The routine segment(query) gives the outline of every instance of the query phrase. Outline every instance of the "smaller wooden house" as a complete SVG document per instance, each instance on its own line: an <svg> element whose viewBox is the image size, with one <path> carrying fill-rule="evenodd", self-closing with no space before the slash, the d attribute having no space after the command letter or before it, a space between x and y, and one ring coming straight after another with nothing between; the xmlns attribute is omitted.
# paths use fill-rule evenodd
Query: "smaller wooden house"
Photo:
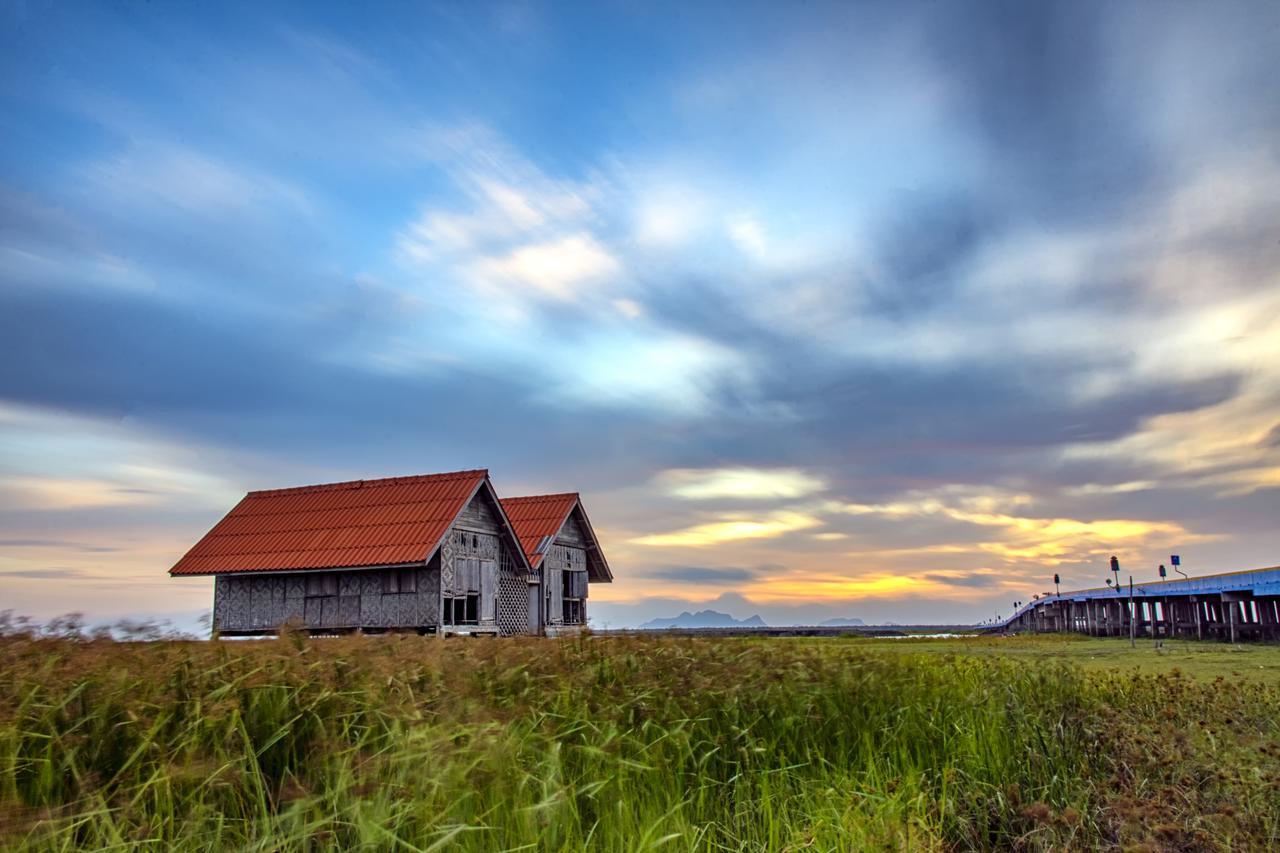
<svg viewBox="0 0 1280 853"><path fill-rule="evenodd" d="M613 576L577 493L503 498L502 505L518 536L530 567L539 576L541 589L538 618L544 633L555 635L579 630L587 624L587 603L589 583L612 582Z"/></svg>

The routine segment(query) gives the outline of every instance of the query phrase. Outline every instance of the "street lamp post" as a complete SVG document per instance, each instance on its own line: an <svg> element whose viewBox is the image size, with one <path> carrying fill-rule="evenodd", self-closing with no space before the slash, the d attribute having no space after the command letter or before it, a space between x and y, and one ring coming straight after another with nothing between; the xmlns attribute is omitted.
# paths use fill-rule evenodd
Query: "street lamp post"
<svg viewBox="0 0 1280 853"><path fill-rule="evenodd" d="M1136 623L1134 606L1134 591L1132 574L1129 577L1129 611L1131 647L1136 648Z"/></svg>

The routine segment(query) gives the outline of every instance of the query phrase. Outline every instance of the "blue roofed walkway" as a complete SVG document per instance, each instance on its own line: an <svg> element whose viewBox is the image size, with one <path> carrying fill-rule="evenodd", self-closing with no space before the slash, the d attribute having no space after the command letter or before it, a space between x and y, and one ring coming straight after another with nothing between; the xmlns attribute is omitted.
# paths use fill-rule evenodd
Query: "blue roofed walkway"
<svg viewBox="0 0 1280 853"><path fill-rule="evenodd" d="M1231 640L1280 640L1280 565L1266 568L1150 582L1106 586L1042 596L1019 607L1010 617L992 628L1004 632L1077 632L1095 636L1186 637Z"/></svg>

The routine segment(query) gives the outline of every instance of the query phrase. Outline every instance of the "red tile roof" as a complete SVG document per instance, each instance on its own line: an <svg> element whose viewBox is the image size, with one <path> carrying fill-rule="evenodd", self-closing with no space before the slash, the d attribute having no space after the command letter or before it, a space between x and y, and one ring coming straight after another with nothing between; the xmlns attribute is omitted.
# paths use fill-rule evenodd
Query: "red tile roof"
<svg viewBox="0 0 1280 853"><path fill-rule="evenodd" d="M250 492L170 570L170 575L195 575L407 564L428 560L451 524L489 475L484 469L448 473L340 483Z"/></svg>
<svg viewBox="0 0 1280 853"><path fill-rule="evenodd" d="M546 537L555 537L579 499L578 493L558 494L518 497L501 499L502 506L513 526L531 566L536 569L541 563L544 554L537 549Z"/></svg>
<svg viewBox="0 0 1280 853"><path fill-rule="evenodd" d="M556 494L505 498L501 499L502 507L512 524L531 567L535 569L540 566L546 547L559 532L572 512L576 509L588 540L587 554L588 568L591 581L612 582L612 574L582 506L579 493Z"/></svg>

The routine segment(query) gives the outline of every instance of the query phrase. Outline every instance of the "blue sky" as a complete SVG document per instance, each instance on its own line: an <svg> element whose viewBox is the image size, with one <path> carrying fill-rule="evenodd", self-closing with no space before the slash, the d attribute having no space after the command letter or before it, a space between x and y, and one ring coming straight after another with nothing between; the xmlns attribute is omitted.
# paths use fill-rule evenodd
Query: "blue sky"
<svg viewBox="0 0 1280 853"><path fill-rule="evenodd" d="M1111 553L1142 574L1177 551L1193 572L1280 563L1280 17L1274 4L958 4L387 4L83 4L3 3L0 31L0 601L38 617L75 609L101 618L154 613L188 619L208 604L207 582L168 580L165 571L246 489L488 466L501 493L581 490L619 578L592 606L599 620L620 625L704 604L777 622L848 616L899 621L985 618L1043 589L1055 571L1069 584L1096 584Z"/></svg>

